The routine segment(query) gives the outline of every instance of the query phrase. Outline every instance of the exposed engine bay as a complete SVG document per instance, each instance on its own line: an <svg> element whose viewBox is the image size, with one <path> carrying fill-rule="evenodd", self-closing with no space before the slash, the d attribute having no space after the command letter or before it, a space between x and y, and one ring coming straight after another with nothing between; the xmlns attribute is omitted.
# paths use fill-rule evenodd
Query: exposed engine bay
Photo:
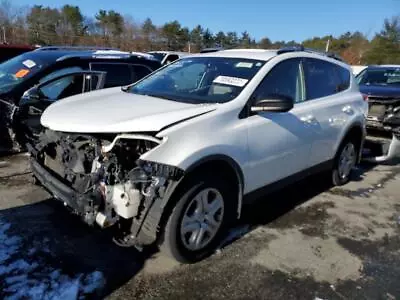
<svg viewBox="0 0 400 300"><path fill-rule="evenodd" d="M89 225L97 224L102 227L117 225L119 238L124 240L128 244L136 238L147 216L148 211L156 199L162 199L169 184L183 175L183 171L175 167L140 160L140 156L158 146L162 141L150 135L130 134L89 135L64 133L47 130L40 135L38 143L33 146L29 146L32 158L33 172L43 186L49 190L57 198L61 200L85 221Z"/></svg>

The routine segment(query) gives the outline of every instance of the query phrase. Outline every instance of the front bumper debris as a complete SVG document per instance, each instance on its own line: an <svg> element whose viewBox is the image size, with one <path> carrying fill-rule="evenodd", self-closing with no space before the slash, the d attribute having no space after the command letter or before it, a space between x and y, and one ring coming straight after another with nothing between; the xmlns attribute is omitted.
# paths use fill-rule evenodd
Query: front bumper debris
<svg viewBox="0 0 400 300"><path fill-rule="evenodd" d="M373 140L367 140L365 152L362 160L365 161L375 163L384 163L389 162L396 158L396 157L400 157L400 133L392 133L392 139L390 140L381 139L372 141Z"/></svg>
<svg viewBox="0 0 400 300"><path fill-rule="evenodd" d="M134 134L117 136L118 137L106 136L100 137L56 132L49 130L41 136L40 142L33 146L28 144L29 151L31 155L30 163L33 174L40 184L65 205L82 218L89 225L98 224L101 228L116 225L117 231L114 239L119 245L130 246L139 246L151 244L155 241L158 235L159 224L165 206L175 185L184 175L184 171L176 167L148 161L141 160L140 156L160 144L154 137Z"/></svg>

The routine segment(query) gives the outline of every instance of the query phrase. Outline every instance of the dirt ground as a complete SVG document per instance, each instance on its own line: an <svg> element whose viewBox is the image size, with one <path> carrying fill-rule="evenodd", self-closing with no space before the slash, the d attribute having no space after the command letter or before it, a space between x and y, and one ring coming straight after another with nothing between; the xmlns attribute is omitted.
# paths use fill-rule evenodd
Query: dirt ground
<svg viewBox="0 0 400 300"><path fill-rule="evenodd" d="M246 207L242 219L221 244L221 248L211 257L195 265L180 265L154 251L148 250L141 253L132 248L120 248L112 243L110 231L87 227L42 189L32 184L26 155L12 156L0 158L0 298L55 298L71 299L78 298L141 299L375 299L400 299L400 164L375 166L363 165L358 169L352 181L344 187L330 188L319 176L308 179Z"/></svg>

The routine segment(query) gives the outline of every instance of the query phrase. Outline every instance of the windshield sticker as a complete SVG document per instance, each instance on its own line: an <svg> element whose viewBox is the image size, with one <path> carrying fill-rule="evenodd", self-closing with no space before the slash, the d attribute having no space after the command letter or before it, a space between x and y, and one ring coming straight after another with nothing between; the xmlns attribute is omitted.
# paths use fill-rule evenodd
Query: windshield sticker
<svg viewBox="0 0 400 300"><path fill-rule="evenodd" d="M236 64L236 67L241 68L251 68L253 67L253 63L245 62L240 62Z"/></svg>
<svg viewBox="0 0 400 300"><path fill-rule="evenodd" d="M22 78L26 76L28 74L29 74L30 71L26 69L23 69L19 70L16 74L15 72L15 77L18 78Z"/></svg>
<svg viewBox="0 0 400 300"><path fill-rule="evenodd" d="M222 84L235 86L242 87L249 81L246 79L236 77L222 76L217 76L213 81L213 83L217 83Z"/></svg>
<svg viewBox="0 0 400 300"><path fill-rule="evenodd" d="M28 59L28 60L23 61L22 64L27 67L31 69L32 68L36 66L36 63L33 61Z"/></svg>

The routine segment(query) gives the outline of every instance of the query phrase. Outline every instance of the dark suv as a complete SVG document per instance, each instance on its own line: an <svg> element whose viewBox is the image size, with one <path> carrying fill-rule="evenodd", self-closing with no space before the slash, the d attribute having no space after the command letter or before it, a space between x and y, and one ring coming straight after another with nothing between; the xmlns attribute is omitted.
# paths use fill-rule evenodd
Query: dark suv
<svg viewBox="0 0 400 300"><path fill-rule="evenodd" d="M400 126L400 65L380 65L378 66L370 66L363 70L357 77L361 92L368 101L369 105L369 111L367 119L367 128L376 129L386 131L392 131Z"/></svg>
<svg viewBox="0 0 400 300"><path fill-rule="evenodd" d="M81 93L103 88L107 88L128 85L144 77L161 66L160 62L150 55L143 53L132 53L109 49L97 49L66 47L44 47L33 51L25 53L0 64L0 148L7 151L15 146L15 139L22 147L25 143L27 138L40 128L40 116L44 109L55 101Z"/></svg>

